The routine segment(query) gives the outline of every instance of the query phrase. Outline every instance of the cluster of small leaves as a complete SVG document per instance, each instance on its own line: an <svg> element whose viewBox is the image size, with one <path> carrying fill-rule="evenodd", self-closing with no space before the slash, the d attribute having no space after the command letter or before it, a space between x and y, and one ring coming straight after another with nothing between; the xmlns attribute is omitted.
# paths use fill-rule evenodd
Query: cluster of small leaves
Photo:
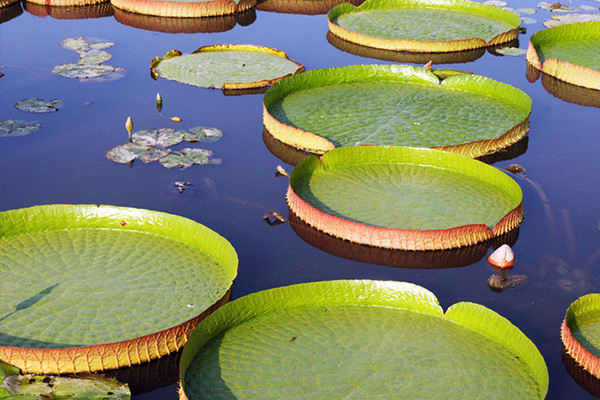
<svg viewBox="0 0 600 400"><path fill-rule="evenodd" d="M158 160L166 168L179 168L184 169L193 165L214 164L220 164L221 159L211 158L213 151L199 148L185 148L180 151L174 151L167 148L184 142L195 143L201 142L212 143L217 141L224 135L219 129L207 127L194 127L185 131L166 128L136 131L131 136L131 142L110 149L105 155L108 159L117 163L126 164L138 159L147 164Z"/></svg>
<svg viewBox="0 0 600 400"><path fill-rule="evenodd" d="M63 101L59 99L55 99L48 101L42 99L36 98L27 98L17 102L15 106L17 109L25 112L38 113L45 113L56 112L63 105Z"/></svg>
<svg viewBox="0 0 600 400"><path fill-rule="evenodd" d="M11 137L24 136L34 131L39 130L41 126L39 122L35 121L30 122L26 121L17 120L9 119L10 120L0 121L0 137Z"/></svg>
<svg viewBox="0 0 600 400"><path fill-rule="evenodd" d="M102 64L112 58L112 55L104 50L105 49L114 46L115 43L102 41L98 39L85 37L79 37L77 38L67 38L60 43L63 48L77 52L79 56L78 63L74 63L58 65L53 68L51 72L57 75L69 78L87 79L92 78L99 78L111 74L113 80L122 77L116 72L124 69L118 68L108 65Z"/></svg>
<svg viewBox="0 0 600 400"><path fill-rule="evenodd" d="M544 27L550 27L579 22L600 21L600 13L580 13L580 11L600 11L598 6L583 5L577 6L563 4L559 2L550 3L550 2L543 1L537 4L537 7L542 10L552 12L553 14L550 19L543 22Z"/></svg>

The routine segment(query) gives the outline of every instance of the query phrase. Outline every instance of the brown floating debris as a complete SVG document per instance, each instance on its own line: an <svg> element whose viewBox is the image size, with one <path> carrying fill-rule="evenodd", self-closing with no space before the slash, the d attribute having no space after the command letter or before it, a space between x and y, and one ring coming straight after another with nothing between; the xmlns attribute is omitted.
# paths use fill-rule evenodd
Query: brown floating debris
<svg viewBox="0 0 600 400"><path fill-rule="evenodd" d="M508 268L512 268L515 263L514 253L511 248L511 247L506 244L503 244L490 255L487 260L492 266L502 269Z"/></svg>
<svg viewBox="0 0 600 400"><path fill-rule="evenodd" d="M506 273L499 273L491 275L488 280L488 284L491 289L499 292L503 290L520 286L527 282L527 277L524 275L510 275Z"/></svg>
<svg viewBox="0 0 600 400"><path fill-rule="evenodd" d="M276 177L283 176L288 176L288 172L280 165L277 165L276 167L276 171L275 175Z"/></svg>
<svg viewBox="0 0 600 400"><path fill-rule="evenodd" d="M272 210L268 212L263 216L263 220L272 226L282 224L288 221L287 220L287 219L277 212L273 210Z"/></svg>
<svg viewBox="0 0 600 400"><path fill-rule="evenodd" d="M179 193L183 193L187 187L191 187L192 185L192 183L191 182L183 181L178 181L174 182L174 185L177 189Z"/></svg>
<svg viewBox="0 0 600 400"><path fill-rule="evenodd" d="M517 164L511 164L505 168L512 173L519 173L524 171L525 169L521 165Z"/></svg>

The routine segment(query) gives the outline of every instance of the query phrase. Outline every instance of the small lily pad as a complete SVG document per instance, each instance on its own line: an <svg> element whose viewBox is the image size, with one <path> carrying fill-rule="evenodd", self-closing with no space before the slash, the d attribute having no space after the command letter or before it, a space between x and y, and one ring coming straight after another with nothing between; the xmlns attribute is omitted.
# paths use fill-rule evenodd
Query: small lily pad
<svg viewBox="0 0 600 400"><path fill-rule="evenodd" d="M498 7L503 7L507 6L507 2L500 0L487 0L482 3L485 4L490 5Z"/></svg>
<svg viewBox="0 0 600 400"><path fill-rule="evenodd" d="M48 101L42 99L36 98L29 98L18 101L15 105L16 108L22 111L34 113L43 113L56 112L63 105L63 101L59 99L55 99Z"/></svg>
<svg viewBox="0 0 600 400"><path fill-rule="evenodd" d="M76 51L78 52L83 51L96 50L100 50L114 46L116 44L113 42L103 41L99 39L86 37L81 36L76 38L67 38L61 42L61 46L66 49Z"/></svg>
<svg viewBox="0 0 600 400"><path fill-rule="evenodd" d="M537 20L533 18L527 17L522 17L521 19L523 24L529 25L537 23Z"/></svg>
<svg viewBox="0 0 600 400"><path fill-rule="evenodd" d="M160 159L166 156L170 153L170 150L154 148L155 147L130 143L121 145L111 149L106 153L106 157L110 160L122 164L126 164L136 159L140 159L146 164Z"/></svg>
<svg viewBox="0 0 600 400"><path fill-rule="evenodd" d="M186 142L197 142L212 143L217 141L221 139L223 135L222 131L216 128L206 127L192 127L186 132L184 137Z"/></svg>
<svg viewBox="0 0 600 400"><path fill-rule="evenodd" d="M182 169L185 169L195 164L199 165L220 163L220 159L208 159L214 152L204 149L184 148L181 152L173 152L166 156L160 159L160 164L167 168L173 168L178 167Z"/></svg>
<svg viewBox="0 0 600 400"><path fill-rule="evenodd" d="M27 121L15 120L9 119L11 120L0 121L0 137L9 137L24 136L34 131L39 130L41 126L39 122L35 121Z"/></svg>
<svg viewBox="0 0 600 400"><path fill-rule="evenodd" d="M122 384L113 378L106 378L99 375L88 375L81 377L40 376L27 374L28 375L11 375L4 379L3 385L12 396L8 396L7 400L15 399L58 399L83 400L128 400L131 396L130 391L126 384Z"/></svg>
<svg viewBox="0 0 600 400"><path fill-rule="evenodd" d="M553 15L551 19L544 21L543 24L546 27L553 27L561 25L583 22L600 21L600 13L596 14L575 13L573 14L557 15Z"/></svg>
<svg viewBox="0 0 600 400"><path fill-rule="evenodd" d="M132 134L132 142L135 144L145 146L152 146L169 147L181 143L184 139L185 131L170 129L172 128L160 128L162 129L141 130Z"/></svg>
<svg viewBox="0 0 600 400"><path fill-rule="evenodd" d="M518 14L523 15L523 14L532 15L536 13L536 10L533 8L521 8L513 10Z"/></svg>
<svg viewBox="0 0 600 400"><path fill-rule="evenodd" d="M81 64L100 64L111 59L112 55L106 51L100 50L91 50L89 51L85 51L79 52L80 57L78 63Z"/></svg>
<svg viewBox="0 0 600 400"><path fill-rule="evenodd" d="M109 65L97 64L62 64L54 67L51 72L54 74L67 78L78 78L82 79L89 78L97 78L115 71L115 68Z"/></svg>
<svg viewBox="0 0 600 400"><path fill-rule="evenodd" d="M526 50L520 48L510 47L505 47L503 48L495 49L494 51L505 56L520 56L526 54Z"/></svg>

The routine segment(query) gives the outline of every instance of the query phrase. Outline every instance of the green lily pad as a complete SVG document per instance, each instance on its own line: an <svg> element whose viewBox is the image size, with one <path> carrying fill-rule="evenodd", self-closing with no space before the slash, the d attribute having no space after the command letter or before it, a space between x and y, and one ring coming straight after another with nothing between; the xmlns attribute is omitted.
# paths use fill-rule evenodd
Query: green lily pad
<svg viewBox="0 0 600 400"><path fill-rule="evenodd" d="M268 90L264 97L265 112L263 118L265 126L274 137L287 145L317 154L321 154L335 147L367 144L378 145L402 145L420 147L438 147L475 157L494 152L515 142L526 134L528 117L531 110L531 99L523 92L511 86L480 76L463 74L442 79L424 68L398 65L357 65L347 67L313 70L284 79Z"/></svg>
<svg viewBox="0 0 600 400"><path fill-rule="evenodd" d="M594 21L600 21L600 14L573 13L575 14L552 15L552 18L543 22L543 25L548 28L567 24L580 23Z"/></svg>
<svg viewBox="0 0 600 400"><path fill-rule="evenodd" d="M184 139L185 131L168 128L159 128L161 129L141 130L132 134L132 142L135 144L145 146L152 146L169 147L181 143Z"/></svg>
<svg viewBox="0 0 600 400"><path fill-rule="evenodd" d="M39 130L41 126L39 122L35 121L30 122L26 121L16 120L9 119L11 120L0 121L0 137L9 137L24 136L34 131Z"/></svg>
<svg viewBox="0 0 600 400"><path fill-rule="evenodd" d="M230 90L259 88L266 87L285 76L300 72L304 69L302 65L288 58L284 52L270 48L248 45L216 45L201 47L192 53L183 55L177 50L170 51L163 58L157 57L151 62L151 72L153 77L160 77L196 86L211 88L218 88Z"/></svg>
<svg viewBox="0 0 600 400"><path fill-rule="evenodd" d="M457 51L483 47L512 41L517 37L520 18L512 12L490 5L464 0L367 0L358 7L348 4L338 5L328 13L330 31L343 39L367 46L392 50L402 50L418 52L436 52Z"/></svg>
<svg viewBox="0 0 600 400"><path fill-rule="evenodd" d="M89 51L85 51L79 52L80 57L78 63L81 64L100 64L111 59L112 55L106 51L100 50L91 50Z"/></svg>
<svg viewBox="0 0 600 400"><path fill-rule="evenodd" d="M90 205L50 205L0 212L0 274L3 278L0 307L0 359L18 367L27 373L65 373L94 371L138 364L176 351L182 347L197 321L225 301L237 271L237 256L229 242L211 230L189 219L169 214L139 209Z"/></svg>
<svg viewBox="0 0 600 400"><path fill-rule="evenodd" d="M576 362L580 366L597 378L600 378L600 294L596 293L592 293L579 298L568 307L561 329L561 338L566 351Z"/></svg>
<svg viewBox="0 0 600 400"><path fill-rule="evenodd" d="M126 143L128 144L121 145L111 149L106 153L106 157L110 160L122 164L126 164L136 159L140 159L146 164L160 159L166 156L171 152L167 149L161 149L150 146L131 143Z"/></svg>
<svg viewBox="0 0 600 400"><path fill-rule="evenodd" d="M294 398L329 399L351 398L364 399L543 399L547 393L548 377L547 367L538 349L519 329L497 313L479 304L463 302L453 305L444 313L433 293L417 285L401 282L365 280L318 282L282 287L251 294L227 304L198 325L183 352L180 371L182 392L190 400L211 398L244 400L289 399Z"/></svg>
<svg viewBox="0 0 600 400"><path fill-rule="evenodd" d="M507 56L520 56L526 54L527 51L524 49L512 47L502 47L504 48L500 48L493 50L497 53Z"/></svg>
<svg viewBox="0 0 600 400"><path fill-rule="evenodd" d="M206 127L194 127L187 130L184 137L185 141L192 143L195 142L213 143L221 139L223 135L222 131L216 128Z"/></svg>
<svg viewBox="0 0 600 400"><path fill-rule="evenodd" d="M104 41L94 38L85 37L81 36L76 38L68 38L61 41L61 46L66 49L71 50L78 52L84 52L92 50L100 50L114 46L115 44L114 42Z"/></svg>
<svg viewBox="0 0 600 400"><path fill-rule="evenodd" d="M220 163L220 159L210 159L209 157L213 155L212 151L204 149L192 148L186 148L179 152L173 152L166 156L160 159L160 164L167 168L173 168L178 167L182 169L185 169L193 165L216 164Z"/></svg>
<svg viewBox="0 0 600 400"><path fill-rule="evenodd" d="M534 67L547 74L569 83L594 89L600 89L600 20L596 22L588 22L564 25L537 32L531 36L529 49L527 55L527 61ZM600 18L600 14L596 15Z"/></svg>
<svg viewBox="0 0 600 400"><path fill-rule="evenodd" d="M291 212L310 225L333 236L366 245L407 250L441 250L469 245L487 240L516 228L522 218L522 194L519 185L504 173L484 163L451 153L421 148L373 146L335 148L319 158L311 155L295 168L291 175L287 198Z"/></svg>
<svg viewBox="0 0 600 400"><path fill-rule="evenodd" d="M115 68L109 65L99 64L62 64L54 67L51 71L54 74L67 78L77 78L81 79L92 78L97 78L115 71Z"/></svg>
<svg viewBox="0 0 600 400"><path fill-rule="evenodd" d="M63 101L59 99L56 99L48 101L42 99L36 98L29 98L18 101L15 105L16 108L22 111L34 113L43 113L56 112L63 105Z"/></svg>
<svg viewBox="0 0 600 400"><path fill-rule="evenodd" d="M521 15L525 14L526 15L532 15L536 13L536 9L534 8L519 8L514 10L517 14Z"/></svg>
<svg viewBox="0 0 600 400"><path fill-rule="evenodd" d="M12 375L4 379L3 385L12 394L5 399L9 400L24 399L39 400L57 400L61 399L80 400L129 400L131 396L130 391L126 384L122 384L113 378L107 378L97 375L88 375L75 378L71 377L49 376L31 375L28 374L24 375Z"/></svg>

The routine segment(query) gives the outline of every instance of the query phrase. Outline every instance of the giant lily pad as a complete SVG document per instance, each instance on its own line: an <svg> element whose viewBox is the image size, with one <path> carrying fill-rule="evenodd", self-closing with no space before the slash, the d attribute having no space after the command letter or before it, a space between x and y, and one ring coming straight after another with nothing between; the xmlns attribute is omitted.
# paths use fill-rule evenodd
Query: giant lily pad
<svg viewBox="0 0 600 400"><path fill-rule="evenodd" d="M244 12L252 8L256 5L256 0L153 0L111 0L111 4L115 7L133 13L166 17L192 18L227 15Z"/></svg>
<svg viewBox="0 0 600 400"><path fill-rule="evenodd" d="M249 295L227 304L198 325L183 352L181 364L181 386L180 399L195 400L211 398L227 399L289 399L293 398L332 399L350 398L369 399L544 399L548 386L547 367L538 349L520 330L503 317L479 304L463 302L455 304L444 313L434 294L419 286L410 283L387 281L331 281L309 283L267 290Z"/></svg>
<svg viewBox="0 0 600 400"><path fill-rule="evenodd" d="M31 373L71 373L95 371L133 365L169 354L181 348L196 323L224 302L237 270L237 256L229 242L211 230L189 219L169 214L139 209L90 205L50 205L0 212L0 274L2 281L0 308L0 359Z"/></svg>
<svg viewBox="0 0 600 400"><path fill-rule="evenodd" d="M600 294L592 293L581 297L571 304L566 311L566 315L561 327L561 336L562 342L567 353L582 367L592 375L600 379Z"/></svg>
<svg viewBox="0 0 600 400"><path fill-rule="evenodd" d="M526 60L534 67L547 74L569 83L584 87L600 90L600 21L564 25L537 32L531 36Z"/></svg>
<svg viewBox="0 0 600 400"><path fill-rule="evenodd" d="M151 61L151 73L154 78L161 77L196 86L211 88L220 88L224 90L238 90L260 88L266 87L286 76L298 73L305 69L302 65L288 58L286 54L282 51L270 48L250 45L216 45L202 47L191 53L184 55L178 50L172 50L163 57L157 57Z"/></svg>
<svg viewBox="0 0 600 400"><path fill-rule="evenodd" d="M36 98L29 98L18 101L15 105L16 108L22 111L34 113L43 113L56 112L63 105L63 101L59 99L56 99L48 101L42 99Z"/></svg>
<svg viewBox="0 0 600 400"><path fill-rule="evenodd" d="M335 149L318 158L312 155L298 165L291 174L287 200L291 212L313 227L328 234L360 244L405 250L441 250L471 245L508 232L517 227L522 219L522 194L519 185L504 173L482 162L458 155L431 149L419 149L397 146L362 146Z"/></svg>
<svg viewBox="0 0 600 400"><path fill-rule="evenodd" d="M269 89L264 97L264 125L275 138L288 145L319 155L335 147L364 144L383 145L403 145L421 147L436 147L475 157L495 152L516 142L528 132L528 116L531 110L531 98L517 88L477 75L461 74L443 79L423 68L398 65L358 65L347 67L313 70L282 80Z"/></svg>
<svg viewBox="0 0 600 400"><path fill-rule="evenodd" d="M457 51L485 47L512 41L518 36L518 30L521 20L517 14L496 7L467 0L367 0L358 7L348 4L338 5L328 13L330 31L337 36L348 41L371 47L392 50L400 50L418 52L438 52Z"/></svg>
<svg viewBox="0 0 600 400"><path fill-rule="evenodd" d="M39 130L41 126L39 122L35 121L32 122L16 120L9 119L11 120L0 121L0 137L9 137L24 136L34 131Z"/></svg>

